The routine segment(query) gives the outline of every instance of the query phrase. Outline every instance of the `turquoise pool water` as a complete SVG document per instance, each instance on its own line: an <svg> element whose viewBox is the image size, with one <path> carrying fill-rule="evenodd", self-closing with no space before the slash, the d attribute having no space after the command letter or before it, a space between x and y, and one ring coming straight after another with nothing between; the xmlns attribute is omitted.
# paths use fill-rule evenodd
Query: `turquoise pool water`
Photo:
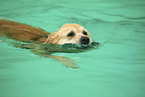
<svg viewBox="0 0 145 97"><path fill-rule="evenodd" d="M99 42L103 45L98 49L94 49L90 51L75 54L73 53L60 53L52 54L59 56L64 56L70 59L76 60L76 65L80 67L77 69L67 68L60 63L50 58L41 57L30 52L29 50L12 47L8 42L2 42L6 39L0 38L0 97L145 97L145 29L145 0L77 0L11 0L0 0L0 17L7 18L18 22L27 24L44 29L49 32L54 32L58 30L63 24L70 23L77 23L85 27L91 34L92 39Z"/></svg>

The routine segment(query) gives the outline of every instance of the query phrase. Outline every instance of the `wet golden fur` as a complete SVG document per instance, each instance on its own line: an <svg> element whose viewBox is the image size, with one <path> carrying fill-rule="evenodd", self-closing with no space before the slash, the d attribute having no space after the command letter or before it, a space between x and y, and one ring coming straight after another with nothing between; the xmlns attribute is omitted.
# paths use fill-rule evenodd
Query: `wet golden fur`
<svg viewBox="0 0 145 97"><path fill-rule="evenodd" d="M90 44L92 41L90 37L90 34L84 27L77 24L66 24L61 27L58 31L53 33L49 33L39 28L36 28L29 25L18 23L12 21L0 20L0 36L9 38L24 42L42 43L45 44L50 43L55 44L59 44L61 45L67 43L73 43L80 44L80 42L79 41L82 36L86 36L90 39ZM72 32L72 30L75 34L75 35L76 36L72 37L67 36L68 34ZM39 37L42 35L47 35L48 37L49 38L43 37ZM85 35L83 33L84 30L87 34Z"/></svg>

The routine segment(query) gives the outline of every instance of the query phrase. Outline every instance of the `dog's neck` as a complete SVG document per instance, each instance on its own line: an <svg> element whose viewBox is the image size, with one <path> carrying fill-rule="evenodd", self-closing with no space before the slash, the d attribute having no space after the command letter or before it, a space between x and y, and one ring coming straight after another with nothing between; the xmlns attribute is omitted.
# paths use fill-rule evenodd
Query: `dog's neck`
<svg viewBox="0 0 145 97"><path fill-rule="evenodd" d="M32 40L36 43L43 43L47 40L48 36L49 35L42 35L36 39Z"/></svg>

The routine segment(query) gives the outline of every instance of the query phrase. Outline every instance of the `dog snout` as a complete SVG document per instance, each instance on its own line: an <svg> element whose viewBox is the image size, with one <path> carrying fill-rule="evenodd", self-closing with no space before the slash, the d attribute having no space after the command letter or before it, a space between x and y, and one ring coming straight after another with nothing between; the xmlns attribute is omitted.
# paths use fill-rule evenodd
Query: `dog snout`
<svg viewBox="0 0 145 97"><path fill-rule="evenodd" d="M90 38L86 36L82 36L80 39L80 44L84 45L88 45L90 42Z"/></svg>

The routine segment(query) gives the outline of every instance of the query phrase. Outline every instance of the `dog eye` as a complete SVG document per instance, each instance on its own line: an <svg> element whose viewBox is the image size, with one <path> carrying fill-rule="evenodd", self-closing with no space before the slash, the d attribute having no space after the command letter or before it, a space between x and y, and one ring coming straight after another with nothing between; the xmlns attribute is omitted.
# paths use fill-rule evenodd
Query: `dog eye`
<svg viewBox="0 0 145 97"><path fill-rule="evenodd" d="M75 36L75 34L72 30L67 36L71 37Z"/></svg>
<svg viewBox="0 0 145 97"><path fill-rule="evenodd" d="M85 35L88 35L86 31L83 31L84 36Z"/></svg>

